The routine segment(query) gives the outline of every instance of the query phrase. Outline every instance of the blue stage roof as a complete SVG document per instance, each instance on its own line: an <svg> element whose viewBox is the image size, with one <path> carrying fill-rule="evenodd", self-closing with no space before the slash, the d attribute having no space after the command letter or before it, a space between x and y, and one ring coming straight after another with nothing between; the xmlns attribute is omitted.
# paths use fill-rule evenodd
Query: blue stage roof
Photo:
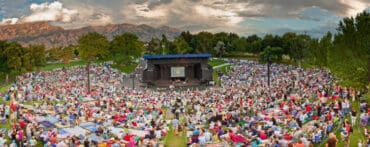
<svg viewBox="0 0 370 147"><path fill-rule="evenodd" d="M169 59L186 58L209 58L212 56L209 54L171 54L167 55L144 55L143 58L147 60L158 59Z"/></svg>

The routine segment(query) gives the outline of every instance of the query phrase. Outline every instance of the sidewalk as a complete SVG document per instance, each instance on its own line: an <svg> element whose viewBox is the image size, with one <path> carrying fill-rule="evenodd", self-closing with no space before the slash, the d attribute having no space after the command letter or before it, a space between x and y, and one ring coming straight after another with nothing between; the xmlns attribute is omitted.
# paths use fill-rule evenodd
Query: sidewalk
<svg viewBox="0 0 370 147"><path fill-rule="evenodd" d="M225 63L217 66L214 66L213 69L221 68L222 67L227 66L232 64L229 63Z"/></svg>

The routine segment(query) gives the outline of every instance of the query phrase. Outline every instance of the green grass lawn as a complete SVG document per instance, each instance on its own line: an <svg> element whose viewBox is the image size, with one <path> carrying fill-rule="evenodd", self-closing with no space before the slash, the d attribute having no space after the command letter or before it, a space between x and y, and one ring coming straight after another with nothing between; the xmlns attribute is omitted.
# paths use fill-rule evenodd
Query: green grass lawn
<svg viewBox="0 0 370 147"><path fill-rule="evenodd" d="M166 136L164 140L165 147L185 147L187 146L187 142L186 133L184 130L181 134L180 132L179 135L175 135L175 133L172 129L172 128L171 126L170 130Z"/></svg>
<svg viewBox="0 0 370 147"><path fill-rule="evenodd" d="M213 81L214 80L216 85L220 85L221 84L220 77L218 75L217 71L220 71L224 74L226 74L231 67L231 65L225 65L227 66L223 66L217 69L214 69L212 73L213 77Z"/></svg>
<svg viewBox="0 0 370 147"><path fill-rule="evenodd" d="M349 141L350 139L350 143L349 146L352 147L356 147L359 141L361 140L363 144L366 143L366 137L364 134L364 127L360 126L360 120L359 118L360 114L359 110L360 102L358 101L354 101L356 102L351 103L352 109L353 107L356 111L357 109L357 116L356 125L353 126L353 132L350 136ZM345 142L341 139L340 129L341 129L340 127L336 127L334 132L336 136L339 141L337 145L338 147L342 147L345 146ZM320 144L316 144L315 147L324 146L325 146L326 140L326 139ZM350 116L346 116L345 119L347 119L350 123L351 121L351 120ZM368 101L370 99L370 95L368 94L364 96L367 98ZM370 129L369 125L365 128ZM365 146L364 144L363 146Z"/></svg>
<svg viewBox="0 0 370 147"><path fill-rule="evenodd" d="M71 61L73 62L64 63L64 62L52 64L48 64L45 66L40 68L40 70L51 70L59 68L67 67L78 66L82 65L86 65L87 62L85 61Z"/></svg>
<svg viewBox="0 0 370 147"><path fill-rule="evenodd" d="M112 65L112 67L117 69L121 71L122 72L126 73L130 73L134 71L138 64L134 63L131 63L131 64L123 66L120 66Z"/></svg>
<svg viewBox="0 0 370 147"><path fill-rule="evenodd" d="M11 128L11 125L9 121L8 120L6 124L2 124L2 122L0 122L0 128L6 128L8 132ZM6 91L10 88L11 85L7 85L7 86L0 87L0 93L2 93ZM0 103L3 103L4 100L3 97L0 97ZM8 143L10 143L10 141L7 136L6 134L6 139L8 139ZM9 105L10 103L10 101L7 101L6 104Z"/></svg>
<svg viewBox="0 0 370 147"><path fill-rule="evenodd" d="M0 87L0 93L3 92L7 91L10 87L12 85L8 85L6 86Z"/></svg>
<svg viewBox="0 0 370 147"><path fill-rule="evenodd" d="M216 59L218 60L209 60L208 64L212 66L212 67L220 65L225 63L225 61L220 59Z"/></svg>

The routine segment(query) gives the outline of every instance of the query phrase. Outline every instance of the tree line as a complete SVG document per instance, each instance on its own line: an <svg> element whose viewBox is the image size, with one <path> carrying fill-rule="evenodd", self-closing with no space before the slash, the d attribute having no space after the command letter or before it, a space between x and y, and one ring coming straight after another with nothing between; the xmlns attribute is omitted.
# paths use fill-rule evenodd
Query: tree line
<svg viewBox="0 0 370 147"><path fill-rule="evenodd" d="M125 66L130 64L136 59L142 56L142 54L176 54L199 53L210 53L215 57L221 57L238 54L248 53L260 58L260 61L265 61L279 62L285 60L293 63L297 63L322 68L329 68L338 78L338 82L343 85L350 86L363 89L369 85L370 77L370 22L369 13L365 11L356 16L345 18L339 22L336 34L328 33L321 38L313 38L306 34L299 34L292 32L288 32L282 35L276 35L268 34L262 37L255 35L245 36L240 36L235 33L218 32L220 33L201 32L194 34L188 32L183 32L173 40L169 40L164 34L161 38L153 38L147 42L142 42L135 34L127 33L116 35L111 42L103 35L93 32L84 35L79 38L77 45L73 45L51 49L46 51L44 45L31 45L28 47L23 47L15 42L0 41L0 72L7 73L19 73L32 70L35 68L45 65L46 60L61 60L67 62L72 59L77 58L90 62L98 60L106 60L113 61L116 66Z"/></svg>
<svg viewBox="0 0 370 147"><path fill-rule="evenodd" d="M230 54L235 55L235 54L250 53L255 54L262 62L279 62L286 60L292 63L303 64L312 67L329 69L337 78L338 84L359 89L369 89L370 83L370 19L369 12L364 11L353 17L347 17L340 21L335 34L328 32L321 38L313 38L306 34L300 34L288 32L280 36L268 34L262 37L256 35L252 35L245 37L241 37L234 33L227 33L223 32L217 33L201 32L196 34L192 34L188 32L182 32L174 41L170 41L164 36L160 39L154 38L147 43L145 53L152 54L203 53L212 53L213 56L220 57Z"/></svg>
<svg viewBox="0 0 370 147"><path fill-rule="evenodd" d="M27 47L22 47L19 43L2 41L0 39L0 75L6 75L6 82L7 82L9 74L16 75L25 72L34 70L46 64L45 55L45 47L42 45L31 45Z"/></svg>

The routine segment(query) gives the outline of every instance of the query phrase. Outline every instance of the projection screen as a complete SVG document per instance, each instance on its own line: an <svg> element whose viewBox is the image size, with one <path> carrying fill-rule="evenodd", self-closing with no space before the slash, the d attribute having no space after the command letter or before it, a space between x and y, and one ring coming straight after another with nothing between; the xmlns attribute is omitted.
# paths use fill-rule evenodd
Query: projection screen
<svg viewBox="0 0 370 147"><path fill-rule="evenodd" d="M171 77L174 78L178 78L185 77L185 67L171 67Z"/></svg>

